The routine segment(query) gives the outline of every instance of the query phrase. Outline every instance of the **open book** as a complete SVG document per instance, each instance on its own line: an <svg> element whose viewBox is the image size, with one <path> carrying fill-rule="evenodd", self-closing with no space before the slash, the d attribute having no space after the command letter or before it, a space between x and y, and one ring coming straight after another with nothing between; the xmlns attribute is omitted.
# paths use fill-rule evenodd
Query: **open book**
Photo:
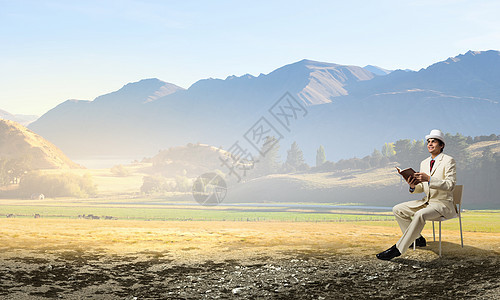
<svg viewBox="0 0 500 300"><path fill-rule="evenodd" d="M403 170L399 169L401 168L396 167L397 170L400 175L407 181L409 177L412 177L416 172L411 168L407 168Z"/></svg>

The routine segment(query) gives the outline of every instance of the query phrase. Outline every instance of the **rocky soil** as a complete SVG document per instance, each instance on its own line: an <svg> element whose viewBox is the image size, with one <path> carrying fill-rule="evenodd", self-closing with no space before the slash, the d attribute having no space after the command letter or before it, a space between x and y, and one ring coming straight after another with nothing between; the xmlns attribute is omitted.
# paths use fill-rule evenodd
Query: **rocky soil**
<svg viewBox="0 0 500 300"><path fill-rule="evenodd" d="M303 251L282 253L276 258L263 256L240 260L210 260L199 262L175 262L166 253L154 252L131 255L99 255L95 253L80 251L70 251L54 254L32 253L28 255L3 255L0 259L0 299L368 299L500 299L500 258L497 254L481 257L457 257L449 256L438 258L424 251L418 251L388 262L378 260L372 255L359 256Z"/></svg>

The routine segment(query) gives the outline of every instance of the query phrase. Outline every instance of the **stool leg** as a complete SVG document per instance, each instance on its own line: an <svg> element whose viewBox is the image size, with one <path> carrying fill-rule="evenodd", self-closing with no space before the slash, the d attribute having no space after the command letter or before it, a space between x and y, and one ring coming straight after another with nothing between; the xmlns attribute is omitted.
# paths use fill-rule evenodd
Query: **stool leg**
<svg viewBox="0 0 500 300"><path fill-rule="evenodd" d="M460 228L461 242L461 246L463 249L463 236L462 229L461 216L459 212L459 218Z"/></svg>
<svg viewBox="0 0 500 300"><path fill-rule="evenodd" d="M436 241L435 234L434 220L433 222L432 220L433 230L433 237L434 243Z"/></svg>
<svg viewBox="0 0 500 300"><path fill-rule="evenodd" d="M441 248L442 250L441 245L441 221L439 221L439 257L443 256L441 254Z"/></svg>

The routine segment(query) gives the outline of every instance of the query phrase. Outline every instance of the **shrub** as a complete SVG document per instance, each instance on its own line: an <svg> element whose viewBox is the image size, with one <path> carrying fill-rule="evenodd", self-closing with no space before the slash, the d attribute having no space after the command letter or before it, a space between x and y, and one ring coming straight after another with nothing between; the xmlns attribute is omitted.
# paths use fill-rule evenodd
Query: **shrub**
<svg viewBox="0 0 500 300"><path fill-rule="evenodd" d="M175 180L176 182L176 187L177 191L183 192L187 192L191 191L193 183L194 182L185 176L176 176Z"/></svg>
<svg viewBox="0 0 500 300"><path fill-rule="evenodd" d="M164 177L158 176L144 176L143 179L143 184L141 187L141 192L143 193L150 194L152 193L165 191L167 187L167 182Z"/></svg>
<svg viewBox="0 0 500 300"><path fill-rule="evenodd" d="M130 173L121 163L120 165L116 165L111 168L110 171L113 175L121 177L125 177L130 175Z"/></svg>
<svg viewBox="0 0 500 300"><path fill-rule="evenodd" d="M88 174L81 176L73 174L44 174L40 172L32 172L22 177L19 187L19 191L22 196L28 196L36 193L39 194L43 194L49 197L61 197L65 196L86 198L87 197L93 196L97 193L97 189L93 182L92 177Z"/></svg>
<svg viewBox="0 0 500 300"><path fill-rule="evenodd" d="M176 176L174 182L170 179L160 176L143 176L143 184L141 187L141 192L147 194L159 193L170 192L189 192L192 190L193 180L185 176Z"/></svg>

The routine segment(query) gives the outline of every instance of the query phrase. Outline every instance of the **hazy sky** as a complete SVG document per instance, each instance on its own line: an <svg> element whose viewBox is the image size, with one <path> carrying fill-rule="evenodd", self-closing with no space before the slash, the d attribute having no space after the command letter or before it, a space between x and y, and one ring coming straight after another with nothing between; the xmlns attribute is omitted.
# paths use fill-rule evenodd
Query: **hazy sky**
<svg viewBox="0 0 500 300"><path fill-rule="evenodd" d="M0 0L0 108L15 114L42 114L67 99L93 100L97 96L117 90L127 83L154 77L187 88L197 80L210 77L219 78L235 75L268 73L279 67L305 58L341 64L363 66L371 64L390 69L407 68L416 70L470 50L500 50L500 1L456 1L452 0L406 1L402 0L356 1L223 1L87 0L83 1L59 0Z"/></svg>

